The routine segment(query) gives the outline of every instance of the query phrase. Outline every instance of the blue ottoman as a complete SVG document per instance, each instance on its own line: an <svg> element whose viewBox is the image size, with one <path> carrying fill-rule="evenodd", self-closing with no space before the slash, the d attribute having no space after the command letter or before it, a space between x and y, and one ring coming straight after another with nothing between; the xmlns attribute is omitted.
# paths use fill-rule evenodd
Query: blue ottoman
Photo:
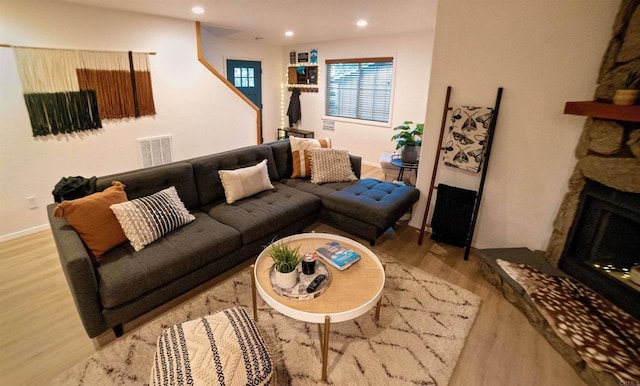
<svg viewBox="0 0 640 386"><path fill-rule="evenodd" d="M368 239L371 245L374 245L376 239L411 209L413 205L419 198L419 191L414 187L403 184L383 181L369 178L358 180L354 185L332 193L323 198L323 205L327 210L321 211L321 217L324 221L339 223L341 228L359 236Z"/></svg>

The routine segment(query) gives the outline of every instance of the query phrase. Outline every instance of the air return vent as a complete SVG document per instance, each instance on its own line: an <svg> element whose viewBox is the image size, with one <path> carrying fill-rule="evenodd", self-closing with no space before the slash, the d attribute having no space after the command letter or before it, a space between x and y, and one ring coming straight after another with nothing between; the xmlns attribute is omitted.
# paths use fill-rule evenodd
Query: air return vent
<svg viewBox="0 0 640 386"><path fill-rule="evenodd" d="M172 146L172 135L166 135L164 136L160 136L144 138L139 138L138 141L140 146L141 158L143 167L148 167L165 164L173 161Z"/></svg>

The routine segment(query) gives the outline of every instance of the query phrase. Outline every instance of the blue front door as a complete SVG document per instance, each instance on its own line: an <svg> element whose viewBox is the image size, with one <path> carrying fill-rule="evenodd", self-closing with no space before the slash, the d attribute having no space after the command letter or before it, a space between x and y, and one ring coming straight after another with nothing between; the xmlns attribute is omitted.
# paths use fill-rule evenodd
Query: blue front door
<svg viewBox="0 0 640 386"><path fill-rule="evenodd" d="M261 85L261 62L257 61L233 60L229 59L227 62L227 79L239 90L246 96L257 106L262 110ZM262 133L260 133L260 138L262 138Z"/></svg>

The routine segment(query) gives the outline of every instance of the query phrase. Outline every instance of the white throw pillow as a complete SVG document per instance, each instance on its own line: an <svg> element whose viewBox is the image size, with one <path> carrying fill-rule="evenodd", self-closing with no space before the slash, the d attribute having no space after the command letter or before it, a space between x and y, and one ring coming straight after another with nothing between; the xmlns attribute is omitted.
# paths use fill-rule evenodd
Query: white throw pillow
<svg viewBox="0 0 640 386"><path fill-rule="evenodd" d="M110 206L130 243L136 251L140 251L147 245L168 233L196 219L185 207L173 185L171 187L145 197L128 201Z"/></svg>
<svg viewBox="0 0 640 386"><path fill-rule="evenodd" d="M338 182L355 181L357 178L352 170L349 155L347 150L326 149L310 149L311 171L311 182L318 184L333 182Z"/></svg>
<svg viewBox="0 0 640 386"><path fill-rule="evenodd" d="M274 188L270 181L267 166L267 161L266 159L254 166L232 170L219 170L219 174L225 193L227 203L231 204L240 199L251 196L257 193Z"/></svg>

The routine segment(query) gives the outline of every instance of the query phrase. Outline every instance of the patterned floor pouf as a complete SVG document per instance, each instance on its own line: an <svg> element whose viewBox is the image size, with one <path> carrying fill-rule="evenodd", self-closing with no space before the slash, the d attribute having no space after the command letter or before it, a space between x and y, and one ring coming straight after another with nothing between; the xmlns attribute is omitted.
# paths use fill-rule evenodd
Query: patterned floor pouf
<svg viewBox="0 0 640 386"><path fill-rule="evenodd" d="M270 385L274 371L273 363L265 343L256 326L243 308L236 307L224 310L215 314L166 328L158 339L153 368L151 372L150 385Z"/></svg>

